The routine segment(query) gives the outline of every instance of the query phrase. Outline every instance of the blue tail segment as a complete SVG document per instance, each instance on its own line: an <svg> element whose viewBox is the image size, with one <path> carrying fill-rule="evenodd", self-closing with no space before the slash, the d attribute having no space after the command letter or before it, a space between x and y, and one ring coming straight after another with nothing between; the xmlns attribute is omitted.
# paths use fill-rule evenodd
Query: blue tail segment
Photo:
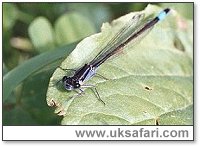
<svg viewBox="0 0 200 147"><path fill-rule="evenodd" d="M159 13L160 14L156 17L160 20L163 20L166 16L167 14L170 10L171 9L167 8L165 9Z"/></svg>

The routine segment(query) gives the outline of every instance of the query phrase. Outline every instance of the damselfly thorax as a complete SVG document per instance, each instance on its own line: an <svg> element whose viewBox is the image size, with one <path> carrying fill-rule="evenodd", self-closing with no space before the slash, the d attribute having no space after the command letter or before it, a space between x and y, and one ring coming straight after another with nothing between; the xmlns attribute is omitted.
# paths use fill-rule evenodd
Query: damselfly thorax
<svg viewBox="0 0 200 147"><path fill-rule="evenodd" d="M95 86L96 85L86 84L86 82L94 76L97 75L96 71L102 63L103 63L112 56L119 52L120 51L130 42L140 37L140 39L147 35L149 31L153 28L153 26L161 20L165 18L166 14L171 10L167 8L165 9L159 13L159 15L154 18L150 19L145 19L143 14L138 14L134 15L130 21L126 24L125 25L108 43L105 48L103 48L101 52L90 62L81 67L77 70L74 70L74 74L71 76L64 76L61 81L62 81L64 88L69 91L74 90L79 90L77 95L72 96L75 97L79 96L85 91L81 88L91 88L101 102L105 105L104 101L101 99ZM101 75L98 74L101 78L107 79ZM60 67L63 70L72 70L70 69L64 69ZM132 28L132 32L129 31L130 28Z"/></svg>

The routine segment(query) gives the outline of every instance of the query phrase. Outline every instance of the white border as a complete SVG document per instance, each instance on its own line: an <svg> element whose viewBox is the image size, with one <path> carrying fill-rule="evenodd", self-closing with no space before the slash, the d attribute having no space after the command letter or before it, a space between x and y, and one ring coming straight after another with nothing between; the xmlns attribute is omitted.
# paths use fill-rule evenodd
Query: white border
<svg viewBox="0 0 200 147"><path fill-rule="evenodd" d="M193 126L4 126L3 129L3 140L185 140L192 141L193 139ZM105 135L102 137L98 137L96 133L100 131L104 131ZM89 132L94 133L94 137L88 137L85 131ZM84 137L78 137L76 131L84 133ZM165 130L165 135L169 135L169 136L166 137L162 135ZM180 137L176 137L173 135L177 134L176 135L180 134ZM112 131L112 135L117 135L113 137L110 136L110 135ZM133 134L136 135L137 133L137 137L133 136ZM173 136L170 136L171 132ZM151 134L153 134L153 137L151 137ZM158 134L160 135L155 135ZM144 136L147 135L146 137Z"/></svg>
<svg viewBox="0 0 200 147"><path fill-rule="evenodd" d="M3 0L3 2L144 2L148 3L153 2L159 2L157 3L162 2L194 2L194 0L186 0L188 1L180 0L175 0L177 1L169 0L164 0L166 1L162 0L148 0L150 1L144 0L123 0L125 1L121 0L67 0L69 1L63 0L53 0L55 1L49 0L41 0L43 1L39 0Z"/></svg>
<svg viewBox="0 0 200 147"><path fill-rule="evenodd" d="M199 83L199 79L198 75L200 74L200 70L199 66L200 60L200 56L199 58L200 53L199 48L200 50L199 41L200 37L199 39L200 30L198 25L200 24L199 19L200 13L200 1L198 0L186 0L188 1L180 0L173 1L171 0L164 0L166 1L160 0L161 1L153 0L148 1L149 2L195 2L195 31L196 29L195 36L195 62L195 78L195 82L196 90L194 94L195 98L195 111L200 113L200 109L199 104L200 104L199 97L199 89L198 91ZM1 142L1 146L20 146L20 147L24 145L25 146L30 145L28 146L33 146L37 145L39 147L43 147L47 144L40 144L31 142L24 142L23 144L19 142L15 142L9 143ZM160 142L135 142L134 144L138 144L141 146L146 146L148 147L152 145L155 147L156 146L168 146L172 144L174 144L174 142L170 142L166 143ZM195 115L195 126L196 124L195 131L195 142L191 144L191 145L195 146L199 146L200 144L198 137L199 138L200 138L199 134L200 130L200 127L197 126L197 122L199 123L200 121L198 115ZM49 0L45 0L41 1L37 0L30 1L26 0L4 0L3 2L53 2ZM75 146L79 146L77 145L84 146L94 146L94 143L84 142L85 143L75 142L71 145ZM181 144L177 141L176 145L186 146L190 145L188 142L182 142ZM124 144L124 142L117 143L114 144L113 142L108 144L110 145L109 146L115 145L116 146L120 146ZM94 0L96 1L86 1L88 2L109 2L105 0L104 1ZM62 145L66 147L66 142L61 142L63 143L56 144L57 145ZM48 142L48 147L51 146L55 146L55 145L54 143L50 142L49 144ZM126 143L127 143L126 146L134 146L132 141L130 145L128 144L130 142L125 142ZM99 142L95 142L95 146L102 146L102 144L99 144ZM75 0L72 2L85 2L85 1L79 0ZM126 2L140 2L139 1L139 0L135 1L134 0L130 1L126 0ZM123 1L116 0L114 1L108 1L111 2L121 2ZM67 1L61 0L59 1L53 1L55 2L65 2ZM0 90L1 96L2 94L2 86L1 84ZM2 12L2 1L0 4L1 4L0 11ZM20 135L23 130L20 130L18 133ZM143 0L140 0L141 3L142 2L147 2L147 1ZM0 43L2 47L2 38L0 42ZM2 60L2 51L0 55L0 56ZM2 27L2 23L0 23L1 29ZM2 71L0 75L2 79ZM0 109L1 115L2 113L2 109ZM2 15L0 15L1 19L2 21ZM0 31L2 35L2 28ZM55 133L52 130L51 133ZM41 134L38 131L37 134ZM2 63L1 65L0 64L2 70ZM104 142L103 145L106 145ZM12 132L10 132L11 136ZM48 128L51 129L51 128L52 127ZM69 141L68 144L70 144Z"/></svg>

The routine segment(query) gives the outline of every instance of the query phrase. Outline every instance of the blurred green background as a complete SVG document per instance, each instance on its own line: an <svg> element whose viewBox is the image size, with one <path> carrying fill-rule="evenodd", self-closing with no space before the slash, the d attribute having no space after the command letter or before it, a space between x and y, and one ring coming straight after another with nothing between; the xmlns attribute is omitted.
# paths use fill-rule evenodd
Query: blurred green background
<svg viewBox="0 0 200 147"><path fill-rule="evenodd" d="M46 103L46 95L49 79L55 69L61 62L74 48L78 41L92 34L99 32L102 23L111 21L112 20L130 12L143 10L149 3L3 3L3 44L2 48L3 60L3 125L59 125L62 118L54 114L54 108L49 107ZM180 14L189 19L193 19L193 14L187 12L194 12L184 10L193 9L193 3L154 3L154 5L158 5L164 8L168 7L176 9Z"/></svg>

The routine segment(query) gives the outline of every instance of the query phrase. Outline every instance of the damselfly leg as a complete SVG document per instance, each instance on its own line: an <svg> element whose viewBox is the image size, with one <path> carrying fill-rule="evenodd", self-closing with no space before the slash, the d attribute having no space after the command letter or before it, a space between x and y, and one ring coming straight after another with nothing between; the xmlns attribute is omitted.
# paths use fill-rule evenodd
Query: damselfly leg
<svg viewBox="0 0 200 147"><path fill-rule="evenodd" d="M70 99L78 97L86 93L83 91L85 90L81 89L82 88L90 88L96 96L100 102L101 102L105 105L104 106L106 105L104 101L101 99L99 94L95 85L84 85L80 86L82 87L78 89L80 91L74 90L78 93L76 94L75 94L71 97L70 98Z"/></svg>
<svg viewBox="0 0 200 147"><path fill-rule="evenodd" d="M76 70L74 69L66 69L68 68L65 69L59 66L57 67L64 71L72 71L76 72Z"/></svg>
<svg viewBox="0 0 200 147"><path fill-rule="evenodd" d="M104 105L105 107L105 102L101 99L99 94L95 85L83 85L80 87L86 88L90 88L95 94L100 102L102 102Z"/></svg>
<svg viewBox="0 0 200 147"><path fill-rule="evenodd" d="M83 91L80 87L78 90L80 91L74 90L78 93L76 94L75 94L70 98L75 98L84 94L85 94L84 91L84 89Z"/></svg>
<svg viewBox="0 0 200 147"><path fill-rule="evenodd" d="M84 90L80 88L90 88L96 96L100 102L102 102L105 106L105 102L101 99L99 94L95 85L88 84L86 85L85 83L83 86L82 84L79 88L75 89L74 90L78 93L73 96L70 98L74 98L82 95L83 93L84 95ZM58 68L59 68L64 71L72 71L76 73L77 71L78 70L70 69L65 69L59 66ZM107 80L109 79L105 77L100 74L96 73L95 72L94 76L97 76L106 80ZM62 81L65 81L62 79L56 82L56 84L57 84ZM77 91L78 90L80 91Z"/></svg>
<svg viewBox="0 0 200 147"><path fill-rule="evenodd" d="M162 11L155 17L152 18L146 17L145 18L143 14L136 14L136 15L132 17L132 19L128 21L128 23L124 25L115 36L111 38L111 39L101 51L88 63L86 63L82 66L75 70L76 69L65 69L61 67L59 67L61 70L66 71L72 71L74 72L72 76L63 76L63 78L59 81L57 83L61 81L63 82L64 89L70 91L75 90L79 90L78 94L74 95L73 98L82 95L84 91L80 88L89 88L94 92L100 102L101 101L105 106L105 102L101 99L99 94L95 85L85 85L85 82L89 80L94 76L98 76L106 80L108 80L108 79L101 75L96 73L96 72L100 65L104 63L107 60L114 55L115 55L125 49L125 46L131 42L132 42L132 44L146 36L154 26L154 25L165 18L167 14L170 10L171 9L167 8Z"/></svg>

